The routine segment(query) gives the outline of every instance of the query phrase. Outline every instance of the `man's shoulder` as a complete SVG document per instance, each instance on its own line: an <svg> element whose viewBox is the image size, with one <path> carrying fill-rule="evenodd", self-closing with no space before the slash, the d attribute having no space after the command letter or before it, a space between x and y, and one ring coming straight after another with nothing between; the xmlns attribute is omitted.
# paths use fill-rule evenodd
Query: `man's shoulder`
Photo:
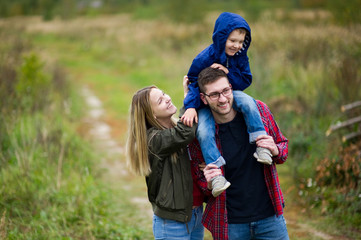
<svg viewBox="0 0 361 240"><path fill-rule="evenodd" d="M255 100L257 104L258 107L266 108L269 109L266 103L265 103L260 100Z"/></svg>
<svg viewBox="0 0 361 240"><path fill-rule="evenodd" d="M256 100L257 106L260 112L261 116L264 116L269 114L270 112L270 110L268 106L263 102L259 100Z"/></svg>

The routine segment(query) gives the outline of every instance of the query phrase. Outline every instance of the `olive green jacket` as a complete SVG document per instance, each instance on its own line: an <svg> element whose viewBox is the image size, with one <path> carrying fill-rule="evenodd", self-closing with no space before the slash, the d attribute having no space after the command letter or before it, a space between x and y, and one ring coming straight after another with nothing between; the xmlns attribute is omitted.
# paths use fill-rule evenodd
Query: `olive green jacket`
<svg viewBox="0 0 361 240"><path fill-rule="evenodd" d="M162 218L174 220L182 222L188 222L191 218L193 198L192 193L193 189L190 162L187 146L195 137L196 124L191 127L184 125L180 120L177 125L173 128L162 130L151 128L147 130L149 159L151 167L151 174L146 177L146 181L148 190L148 198L152 205L154 214ZM174 153L178 154L175 162L171 157Z"/></svg>

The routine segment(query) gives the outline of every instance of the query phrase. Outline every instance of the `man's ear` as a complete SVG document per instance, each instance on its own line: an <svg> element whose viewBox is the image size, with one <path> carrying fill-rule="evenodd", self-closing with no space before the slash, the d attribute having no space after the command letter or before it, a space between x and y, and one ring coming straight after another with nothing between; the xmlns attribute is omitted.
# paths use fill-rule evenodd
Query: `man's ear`
<svg viewBox="0 0 361 240"><path fill-rule="evenodd" d="M208 105L208 104L205 98L206 96L202 93L200 93L200 97L204 104L207 105Z"/></svg>

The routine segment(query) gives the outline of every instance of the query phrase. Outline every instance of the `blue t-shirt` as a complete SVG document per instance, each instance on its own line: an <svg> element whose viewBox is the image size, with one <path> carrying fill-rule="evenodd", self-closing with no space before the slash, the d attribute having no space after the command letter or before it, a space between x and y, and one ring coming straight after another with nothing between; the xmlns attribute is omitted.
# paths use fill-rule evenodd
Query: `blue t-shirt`
<svg viewBox="0 0 361 240"><path fill-rule="evenodd" d="M222 148L223 156L226 161L225 170L225 177L232 184L226 191L227 200L226 204L228 213L228 222L232 224L246 223L260 220L264 218L269 217L275 214L273 206L266 186L264 174L264 165L258 162L253 156L257 145L249 143L249 136L244 118L241 113L237 113L236 117L230 122L223 124L219 124L219 135Z"/></svg>

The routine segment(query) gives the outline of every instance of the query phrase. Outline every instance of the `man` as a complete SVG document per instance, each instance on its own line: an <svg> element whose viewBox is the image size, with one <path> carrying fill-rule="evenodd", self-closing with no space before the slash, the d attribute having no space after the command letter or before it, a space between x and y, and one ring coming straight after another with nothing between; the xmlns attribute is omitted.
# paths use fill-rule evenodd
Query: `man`
<svg viewBox="0 0 361 240"><path fill-rule="evenodd" d="M226 165L220 169L214 165L208 165L204 170L204 176L198 165L203 164L203 157L198 143L196 139L189 147L192 160L192 168L193 176L204 193L209 197L202 221L204 225L212 234L214 239L224 240L229 239L289 239L283 213L284 201L279 182L275 164L281 164L285 162L288 154L288 140L283 136L274 119L272 114L266 105L258 100L257 103L267 135L258 136L256 144L249 144L249 136L243 115L233 109L233 93L226 74L222 70L210 68L206 68L199 75L198 84L201 92L200 96L204 104L209 106L216 123L216 139L218 148L226 160ZM211 179L223 172L227 180L231 182L231 186L215 199L211 193ZM254 160L258 156L253 154L257 146L269 149L272 154L273 165L264 165Z"/></svg>

